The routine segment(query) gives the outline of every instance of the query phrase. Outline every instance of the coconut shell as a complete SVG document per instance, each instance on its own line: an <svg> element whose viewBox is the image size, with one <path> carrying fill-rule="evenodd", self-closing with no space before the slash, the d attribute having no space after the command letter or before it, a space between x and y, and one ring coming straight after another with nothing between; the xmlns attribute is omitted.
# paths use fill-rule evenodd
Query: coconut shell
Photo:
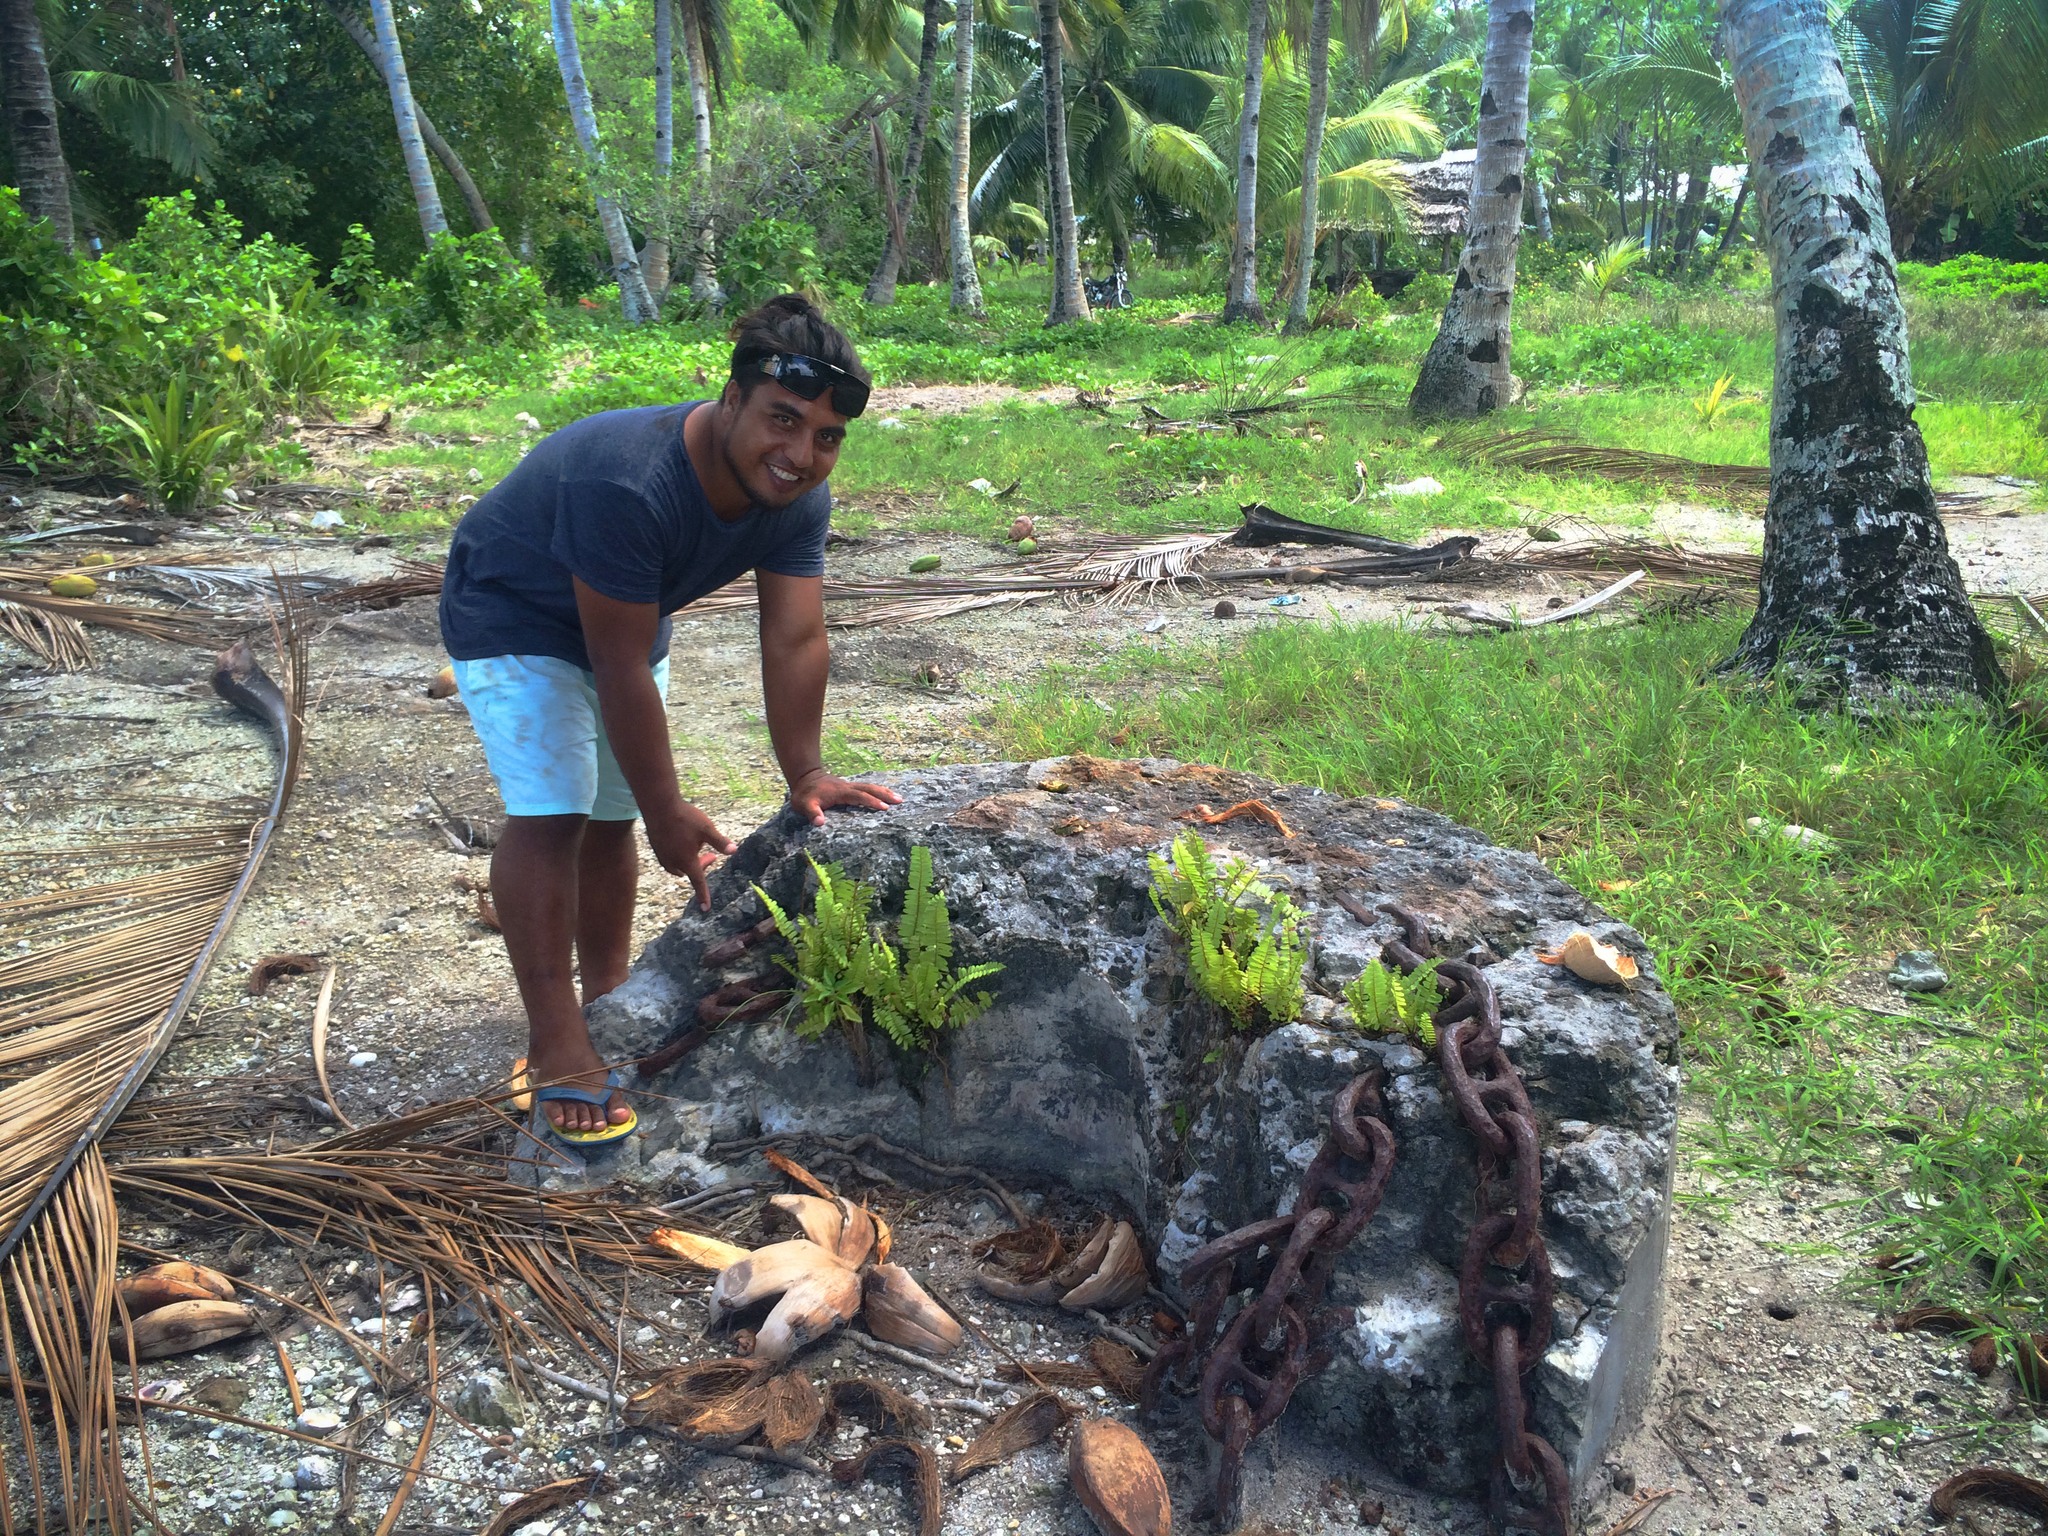
<svg viewBox="0 0 2048 1536"><path fill-rule="evenodd" d="M755 1250L721 1270L712 1290L711 1309L714 1322L722 1320L734 1313L782 1294L812 1275L835 1272L852 1280L853 1272L830 1251L806 1239L792 1239ZM856 1304L859 1282L853 1281Z"/></svg>
<svg viewBox="0 0 2048 1536"><path fill-rule="evenodd" d="M1051 1273L1062 1292L1071 1289L1096 1272L1106 1253L1116 1225L1112 1218L1105 1216L1100 1221L1083 1246Z"/></svg>
<svg viewBox="0 0 2048 1536"><path fill-rule="evenodd" d="M837 1201L806 1194L778 1194L769 1198L769 1208L779 1217L796 1226L808 1240L832 1252L837 1252L847 1219Z"/></svg>
<svg viewBox="0 0 2048 1536"><path fill-rule="evenodd" d="M878 1234L876 1219L863 1207L841 1197L838 1202L843 1218L843 1225L839 1234L836 1249L839 1258L847 1264L857 1267L866 1262L875 1250Z"/></svg>
<svg viewBox="0 0 2048 1536"><path fill-rule="evenodd" d="M176 1264L159 1266L118 1282L117 1295L130 1318L141 1317L182 1301L232 1301L234 1294L232 1282L213 1271L205 1271L208 1280L179 1271L198 1270L198 1266Z"/></svg>
<svg viewBox="0 0 2048 1536"><path fill-rule="evenodd" d="M659 1228L650 1233L649 1244L709 1272L722 1271L750 1256L751 1250L713 1237L681 1229Z"/></svg>
<svg viewBox="0 0 2048 1536"><path fill-rule="evenodd" d="M1103 1536L1170 1536L1172 1521L1169 1495L1157 1463L1138 1435L1126 1426L1112 1420L1093 1418L1076 1425L1069 1440L1069 1471L1071 1486Z"/></svg>
<svg viewBox="0 0 2048 1536"><path fill-rule="evenodd" d="M859 1311L862 1293L860 1276L851 1269L832 1261L818 1266L785 1291L756 1335L750 1355L765 1364L778 1365L843 1325Z"/></svg>
<svg viewBox="0 0 2048 1536"><path fill-rule="evenodd" d="M1119 1221L1116 1225L1100 1260L1091 1274L1061 1298L1060 1305L1071 1310L1097 1309L1115 1310L1141 1297L1150 1285L1150 1277L1137 1234L1129 1223Z"/></svg>
<svg viewBox="0 0 2048 1536"><path fill-rule="evenodd" d="M444 665L426 687L426 696L432 699L443 699L454 696L459 690L452 666Z"/></svg>
<svg viewBox="0 0 2048 1536"><path fill-rule="evenodd" d="M210 1298L177 1300L134 1319L126 1333L117 1327L110 1336L110 1350L115 1360L126 1360L131 1342L138 1361L192 1352L251 1333L258 1325L254 1310L239 1303Z"/></svg>
<svg viewBox="0 0 2048 1536"><path fill-rule="evenodd" d="M1010 541L1014 543L1033 538L1035 530L1035 522L1031 516L1024 515L1016 518L1011 525L1009 532Z"/></svg>
<svg viewBox="0 0 2048 1536"><path fill-rule="evenodd" d="M894 1264L880 1264L867 1271L863 1279L863 1316L870 1332L880 1340L930 1356L942 1356L957 1348L963 1339L960 1325L922 1289L908 1271Z"/></svg>
<svg viewBox="0 0 2048 1536"><path fill-rule="evenodd" d="M1545 964L1562 964L1575 975L1590 982L1605 985L1623 985L1636 979L1640 972L1636 960L1612 944L1600 942L1583 929L1572 933L1554 953L1536 955Z"/></svg>

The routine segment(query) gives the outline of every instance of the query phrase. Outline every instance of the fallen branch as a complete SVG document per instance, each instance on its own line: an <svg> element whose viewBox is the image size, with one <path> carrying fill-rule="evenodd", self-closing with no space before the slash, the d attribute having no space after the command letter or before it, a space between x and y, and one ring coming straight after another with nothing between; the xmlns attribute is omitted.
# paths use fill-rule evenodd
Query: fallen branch
<svg viewBox="0 0 2048 1536"><path fill-rule="evenodd" d="M712 1144L706 1149L709 1156L720 1158L792 1141L809 1142L851 1157L865 1151L877 1152L897 1158L936 1177L975 1182L997 1196L1016 1225L1021 1227L1030 1225L1030 1217L1001 1183L980 1170L965 1166L940 1164L870 1133L850 1138L835 1138L813 1133L792 1132Z"/></svg>
<svg viewBox="0 0 2048 1536"><path fill-rule="evenodd" d="M1423 552L1419 547L1378 536L1294 519L1257 502L1240 506L1243 525L1229 541L1243 547L1265 547L1282 543L1348 546L1388 555L1415 555Z"/></svg>
<svg viewBox="0 0 2048 1536"><path fill-rule="evenodd" d="M924 1371L969 1390L1002 1392L1007 1389L1005 1383L973 1376L938 1364L911 1351L888 1344L860 1333L848 1332L843 1336L861 1350Z"/></svg>

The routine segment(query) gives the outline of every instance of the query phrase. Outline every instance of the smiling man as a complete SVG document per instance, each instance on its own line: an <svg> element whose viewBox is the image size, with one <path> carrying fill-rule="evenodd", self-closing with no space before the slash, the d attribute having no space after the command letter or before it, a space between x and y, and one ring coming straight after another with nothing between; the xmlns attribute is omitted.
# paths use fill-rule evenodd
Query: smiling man
<svg viewBox="0 0 2048 1536"><path fill-rule="evenodd" d="M615 988L627 975L638 864L632 823L644 817L649 845L664 870L689 880L708 911L707 867L735 845L679 791L665 713L671 614L750 570L757 576L763 694L769 734L794 810L820 825L831 807L880 808L900 799L891 789L837 778L823 766L820 739L829 660L821 589L833 470L850 420L866 408L869 380L846 337L799 295L775 298L736 325L729 381L717 401L602 412L550 434L464 516L452 540L440 610L443 641L508 814L492 863L492 892L529 1024L528 1076L552 1134L581 1149L622 1140L635 1118L591 1042L581 1006ZM581 1005L571 959L581 966Z"/></svg>

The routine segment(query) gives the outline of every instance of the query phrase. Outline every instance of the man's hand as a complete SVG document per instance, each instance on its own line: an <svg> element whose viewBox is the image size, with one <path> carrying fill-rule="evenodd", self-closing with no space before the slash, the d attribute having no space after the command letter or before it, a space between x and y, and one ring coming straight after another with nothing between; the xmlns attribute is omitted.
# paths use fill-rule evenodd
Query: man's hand
<svg viewBox="0 0 2048 1536"><path fill-rule="evenodd" d="M683 801L674 813L659 818L649 817L646 824L647 840L659 864L671 874L686 877L693 887L701 911L710 911L707 871L720 855L730 855L736 847L700 808Z"/></svg>
<svg viewBox="0 0 2048 1536"><path fill-rule="evenodd" d="M901 803L901 795L886 786L852 781L835 776L820 767L801 776L791 787L789 801L792 809L818 827L826 823L825 810L832 808L852 808L879 810Z"/></svg>

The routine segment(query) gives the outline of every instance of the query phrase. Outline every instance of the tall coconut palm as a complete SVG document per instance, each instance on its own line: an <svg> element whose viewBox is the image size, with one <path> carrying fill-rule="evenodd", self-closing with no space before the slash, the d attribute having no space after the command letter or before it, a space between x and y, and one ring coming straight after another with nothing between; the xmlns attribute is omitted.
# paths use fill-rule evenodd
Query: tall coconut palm
<svg viewBox="0 0 2048 1536"><path fill-rule="evenodd" d="M904 253L899 242L899 232L907 230L914 213L919 186L918 178L931 121L931 109L937 75L938 44L944 25L945 0L924 0L917 74L898 187L899 204L892 217L886 220L883 252L862 297L871 304L892 304Z"/></svg>
<svg viewBox="0 0 2048 1536"><path fill-rule="evenodd" d="M681 13L687 86L691 105L693 135L692 214L694 255L690 290L693 300L716 309L724 306L725 294L716 277L716 234L709 208L713 148L711 100L715 88L721 91L724 71L730 52L730 36L722 0L683 0Z"/></svg>
<svg viewBox="0 0 2048 1536"><path fill-rule="evenodd" d="M395 119L397 134L424 239L430 244L449 230L421 132L390 0L369 0L382 68Z"/></svg>
<svg viewBox="0 0 2048 1536"><path fill-rule="evenodd" d="M0 89L23 211L32 219L48 219L53 236L67 250L74 248L75 232L70 199L70 173L63 153L47 56L35 0L0 0Z"/></svg>
<svg viewBox="0 0 2048 1536"><path fill-rule="evenodd" d="M1521 222L1528 127L1528 94L1534 19L1533 0L1492 0L1483 65L1478 131L1465 247L1437 335L1423 362L1409 403L1417 416L1473 418L1508 403L1511 384L1511 314Z"/></svg>
<svg viewBox="0 0 2048 1536"><path fill-rule="evenodd" d="M1771 480L1758 607L1729 665L1761 676L1782 669L1804 693L1871 710L1906 699L1991 694L2001 682L1989 638L1968 598L1935 507L1926 452L1915 418L1905 329L1881 187L1860 132L1822 0L1723 0L1722 27L1771 264L1777 332L1771 427Z"/></svg>
<svg viewBox="0 0 2048 1536"><path fill-rule="evenodd" d="M414 109L421 137L428 149L457 184L475 229L480 231L494 227L494 219L481 192L458 153L438 130L426 110L415 98ZM385 74L384 61L377 41L349 7L345 0L328 0L328 10L382 78ZM183 168L172 158L174 168Z"/></svg>
<svg viewBox="0 0 2048 1536"><path fill-rule="evenodd" d="M656 317L657 312L647 288L624 216L615 200L604 188L604 162L591 95L584 71L571 0L550 0L550 14L554 48L568 103L572 125L592 177L595 200L620 290L622 311L628 323L643 323Z"/></svg>
<svg viewBox="0 0 2048 1536"><path fill-rule="evenodd" d="M1314 277L1318 229L1318 186L1327 112L1331 0L1313 0L1309 32L1310 95L1305 133L1301 193L1301 217L1298 235L1298 266L1284 329L1292 335L1307 330L1309 299Z"/></svg>
<svg viewBox="0 0 2048 1536"><path fill-rule="evenodd" d="M953 153L949 208L949 259L952 309L980 318L986 311L972 245L971 216L971 167L975 52L974 31L975 21L974 0L957 0L955 25Z"/></svg>
<svg viewBox="0 0 2048 1536"><path fill-rule="evenodd" d="M654 0L654 156L656 177L653 227L639 256L652 303L658 310L666 296L670 283L671 253L669 235L674 154L674 65L673 0Z"/></svg>
<svg viewBox="0 0 2048 1536"><path fill-rule="evenodd" d="M1257 236L1257 194L1259 167L1259 124L1269 16L1268 0L1248 0L1245 66L1236 151L1236 217L1232 237L1228 285L1222 316L1224 323L1240 321L1263 325L1265 316L1257 294L1256 246Z"/></svg>
<svg viewBox="0 0 2048 1536"><path fill-rule="evenodd" d="M1059 0L1037 0L1045 160L1048 170L1052 289L1046 324L1050 326L1093 319L1080 278L1077 222L1068 150L1062 55L1063 39Z"/></svg>

